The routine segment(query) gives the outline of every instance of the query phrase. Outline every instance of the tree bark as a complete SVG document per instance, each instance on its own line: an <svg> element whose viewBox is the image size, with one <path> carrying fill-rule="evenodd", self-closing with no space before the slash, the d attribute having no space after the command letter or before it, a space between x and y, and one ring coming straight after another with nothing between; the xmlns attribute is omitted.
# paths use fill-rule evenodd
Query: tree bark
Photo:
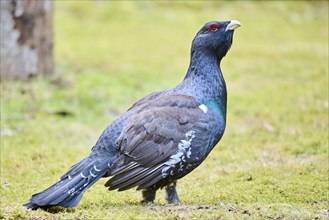
<svg viewBox="0 0 329 220"><path fill-rule="evenodd" d="M25 80L38 74L48 75L53 73L53 20L52 22L53 7L52 0L1 0L1 28L1 59L0 63L1 69L1 80L6 79L21 79Z"/></svg>

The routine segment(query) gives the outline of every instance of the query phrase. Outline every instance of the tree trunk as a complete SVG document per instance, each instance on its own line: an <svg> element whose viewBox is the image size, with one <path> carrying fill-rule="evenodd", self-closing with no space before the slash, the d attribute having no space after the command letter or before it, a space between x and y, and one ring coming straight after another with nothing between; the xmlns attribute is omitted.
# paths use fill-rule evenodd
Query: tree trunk
<svg viewBox="0 0 329 220"><path fill-rule="evenodd" d="M51 0L1 0L1 29L1 59L0 63L1 69L1 80L6 79L27 79L38 74L43 74L47 75L53 73L53 30L52 19L53 5Z"/></svg>

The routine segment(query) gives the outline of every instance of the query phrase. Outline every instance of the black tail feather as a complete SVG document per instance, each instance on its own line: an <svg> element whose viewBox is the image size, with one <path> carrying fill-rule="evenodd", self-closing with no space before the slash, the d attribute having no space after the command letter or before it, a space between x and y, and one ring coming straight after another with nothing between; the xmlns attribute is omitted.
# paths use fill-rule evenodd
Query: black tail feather
<svg viewBox="0 0 329 220"><path fill-rule="evenodd" d="M23 205L25 206L25 207L29 209L36 210L41 207L36 204L31 202L28 203Z"/></svg>
<svg viewBox="0 0 329 220"><path fill-rule="evenodd" d="M108 161L93 161L92 163L88 163L87 157L69 170L72 172L68 172L62 176L62 178L56 183L45 190L32 196L29 203L25 204L24 206L30 209L35 210L39 208L47 208L53 206L60 206L64 207L69 208L75 207L80 201L85 191L90 187L106 173L108 168Z"/></svg>

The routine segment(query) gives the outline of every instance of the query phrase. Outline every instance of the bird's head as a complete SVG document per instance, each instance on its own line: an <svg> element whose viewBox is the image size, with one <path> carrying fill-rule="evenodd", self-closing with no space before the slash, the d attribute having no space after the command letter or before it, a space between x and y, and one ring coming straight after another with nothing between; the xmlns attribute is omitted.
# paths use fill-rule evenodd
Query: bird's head
<svg viewBox="0 0 329 220"><path fill-rule="evenodd" d="M192 44L192 54L197 51L203 53L211 54L215 54L218 60L221 60L227 53L231 46L233 37L233 33L235 29L241 26L240 22L236 20L232 20L230 21L222 21L224 22L213 21L206 23L200 30L195 37Z"/></svg>

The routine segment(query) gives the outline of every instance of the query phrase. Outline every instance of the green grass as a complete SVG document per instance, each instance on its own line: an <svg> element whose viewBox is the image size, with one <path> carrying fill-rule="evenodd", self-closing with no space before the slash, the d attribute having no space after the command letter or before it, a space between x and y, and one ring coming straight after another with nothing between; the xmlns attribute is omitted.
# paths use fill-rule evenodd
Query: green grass
<svg viewBox="0 0 329 220"><path fill-rule="evenodd" d="M11 219L226 219L327 219L329 206L328 129L328 2L244 2L107 2L95 1L91 2L57 1L55 5L55 42L56 74L52 79L37 78L28 83L18 82L1 82L1 207L0 218ZM224 137L202 165L189 175L179 181L178 189L183 205L179 206L166 205L164 192L160 191L154 205L140 205L141 193L133 190L122 192L108 192L104 185L106 179L102 179L86 192L80 204L75 209L56 209L51 213L40 211L28 211L21 205L27 202L31 195L53 184L69 167L87 155L103 129L116 117L127 109L133 102L154 91L170 88L178 84L184 76L189 62L190 44L196 32L206 21L237 19L244 25L235 32L233 47L221 64L228 87L228 124Z"/></svg>

